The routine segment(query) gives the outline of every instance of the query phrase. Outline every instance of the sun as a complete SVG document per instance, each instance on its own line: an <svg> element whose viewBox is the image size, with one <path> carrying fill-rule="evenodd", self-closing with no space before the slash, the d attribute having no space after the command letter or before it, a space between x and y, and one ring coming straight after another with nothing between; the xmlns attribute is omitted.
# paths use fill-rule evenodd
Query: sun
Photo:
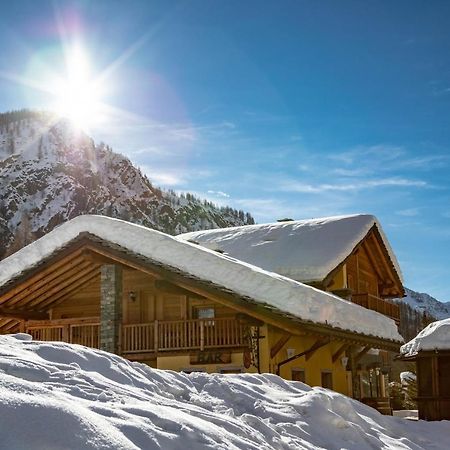
<svg viewBox="0 0 450 450"><path fill-rule="evenodd" d="M102 104L103 86L92 76L87 54L81 47L75 46L68 51L66 55L66 71L65 76L59 77L55 80L52 89L55 100L54 111L61 117L67 118L77 127L87 131L91 127L101 120L102 114Z"/></svg>

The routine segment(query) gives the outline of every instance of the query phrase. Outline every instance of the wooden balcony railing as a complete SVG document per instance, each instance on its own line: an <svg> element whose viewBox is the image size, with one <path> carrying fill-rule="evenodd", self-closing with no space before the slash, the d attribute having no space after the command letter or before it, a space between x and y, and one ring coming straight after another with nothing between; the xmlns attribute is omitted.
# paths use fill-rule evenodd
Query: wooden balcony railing
<svg viewBox="0 0 450 450"><path fill-rule="evenodd" d="M226 348L246 346L245 325L234 318L215 318L215 319L168 321L156 321L144 324L130 324L122 325L121 344L122 354L185 350L201 350L215 348ZM47 341L59 341L83 345L99 349L100 320L97 318L51 320L45 321L27 321L25 331L32 335L33 339Z"/></svg>
<svg viewBox="0 0 450 450"><path fill-rule="evenodd" d="M400 319L400 307L396 304L367 293L361 294L352 294L351 300L352 302L369 309L376 311L389 317L397 321L401 320Z"/></svg>
<svg viewBox="0 0 450 450"><path fill-rule="evenodd" d="M201 350L212 348L238 347L247 345L245 337L245 325L233 318L215 318L215 319L168 321L157 321L145 324L122 325L122 353L187 350Z"/></svg>
<svg viewBox="0 0 450 450"><path fill-rule="evenodd" d="M65 319L42 321L29 321L26 325L25 331L32 335L33 339L47 341L59 341L82 345L94 348L99 348L99 326L100 324L98 316L93 318L73 319Z"/></svg>

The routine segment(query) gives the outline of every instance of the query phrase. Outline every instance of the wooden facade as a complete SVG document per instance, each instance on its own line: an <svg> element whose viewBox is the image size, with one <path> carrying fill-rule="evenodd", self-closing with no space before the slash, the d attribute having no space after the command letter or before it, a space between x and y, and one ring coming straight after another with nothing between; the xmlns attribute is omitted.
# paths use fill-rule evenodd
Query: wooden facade
<svg viewBox="0 0 450 450"><path fill-rule="evenodd" d="M401 281L391 261L387 250L376 227L374 227L363 240L359 243L348 257L332 271L318 287L336 294L366 308L376 311L393 319L398 323L400 319L400 310L399 305L389 299L404 297L404 290Z"/></svg>
<svg viewBox="0 0 450 450"><path fill-rule="evenodd" d="M418 405L419 419L431 421L440 420L450 420L450 351L446 350L424 351L423 350L413 357L407 358L402 358L406 361L416 361L417 390L417 401Z"/></svg>

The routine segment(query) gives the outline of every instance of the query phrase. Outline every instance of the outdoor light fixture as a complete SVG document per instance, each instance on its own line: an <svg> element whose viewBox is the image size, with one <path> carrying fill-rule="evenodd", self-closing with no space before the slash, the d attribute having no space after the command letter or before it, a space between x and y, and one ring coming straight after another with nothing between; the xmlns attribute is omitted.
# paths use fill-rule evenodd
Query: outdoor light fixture
<svg viewBox="0 0 450 450"><path fill-rule="evenodd" d="M343 356L341 359L341 363L344 369L345 367L346 369L348 362L349 358L347 356Z"/></svg>
<svg viewBox="0 0 450 450"><path fill-rule="evenodd" d="M128 293L128 297L130 301L134 302L136 299L136 292L134 291L129 291Z"/></svg>

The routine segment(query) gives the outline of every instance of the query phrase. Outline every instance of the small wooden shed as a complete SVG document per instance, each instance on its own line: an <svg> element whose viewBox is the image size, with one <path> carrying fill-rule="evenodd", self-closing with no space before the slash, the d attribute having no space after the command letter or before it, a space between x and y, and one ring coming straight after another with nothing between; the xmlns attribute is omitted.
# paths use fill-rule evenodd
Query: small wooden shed
<svg viewBox="0 0 450 450"><path fill-rule="evenodd" d="M401 351L402 359L416 362L417 385L418 395L417 400L420 419L432 421L437 420L450 420L450 319L445 319L430 324L408 343L401 347Z"/></svg>

